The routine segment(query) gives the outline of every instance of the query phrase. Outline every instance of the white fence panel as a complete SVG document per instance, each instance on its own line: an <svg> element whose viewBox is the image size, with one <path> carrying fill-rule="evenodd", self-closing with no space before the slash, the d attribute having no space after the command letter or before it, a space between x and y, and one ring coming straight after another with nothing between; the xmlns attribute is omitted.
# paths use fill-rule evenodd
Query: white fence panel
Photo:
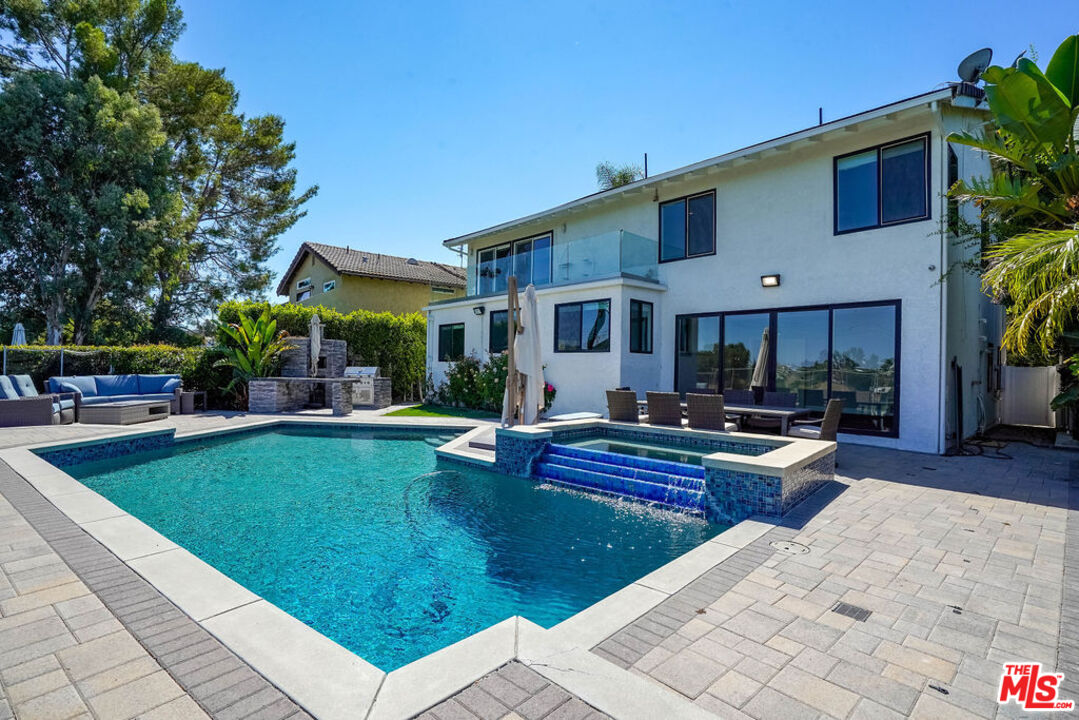
<svg viewBox="0 0 1079 720"><path fill-rule="evenodd" d="M1021 367L1003 366L1002 374L1001 422L1005 424L1056 427L1056 413L1050 409L1050 402L1055 395L1059 393L1059 373L1055 367Z"/></svg>

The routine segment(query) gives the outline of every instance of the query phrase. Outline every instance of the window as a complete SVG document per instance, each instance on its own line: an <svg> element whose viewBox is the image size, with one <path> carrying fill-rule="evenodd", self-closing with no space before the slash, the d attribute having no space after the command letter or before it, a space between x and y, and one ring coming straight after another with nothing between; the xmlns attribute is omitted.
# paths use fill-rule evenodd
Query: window
<svg viewBox="0 0 1079 720"><path fill-rule="evenodd" d="M455 294L458 292L456 288L448 287L432 286L432 293L437 294Z"/></svg>
<svg viewBox="0 0 1079 720"><path fill-rule="evenodd" d="M331 280L323 283L323 293L329 292L335 289L336 280Z"/></svg>
<svg viewBox="0 0 1079 720"><path fill-rule="evenodd" d="M708 192L665 202L660 205L660 262L670 261L715 253L715 191Z"/></svg>
<svg viewBox="0 0 1079 720"><path fill-rule="evenodd" d="M508 346L508 310L501 310L499 311L492 311L489 315L489 351L496 354L506 351Z"/></svg>
<svg viewBox="0 0 1079 720"><path fill-rule="evenodd" d="M610 300L592 301L555 305L555 352L608 352L610 348Z"/></svg>
<svg viewBox="0 0 1079 720"><path fill-rule="evenodd" d="M311 281L310 277L297 281L296 286L296 290L303 290L311 287Z"/></svg>
<svg viewBox="0 0 1079 720"><path fill-rule="evenodd" d="M311 297L312 291L311 289L306 289L297 293L296 298L296 302L300 302L308 299Z"/></svg>
<svg viewBox="0 0 1079 720"><path fill-rule="evenodd" d="M959 172L958 157L953 147L949 144L947 147L947 183L949 192L959 179ZM957 199L949 197L947 201L947 223L948 231L954 235L959 235L959 207Z"/></svg>
<svg viewBox="0 0 1079 720"><path fill-rule="evenodd" d="M465 323L439 325L438 350L438 361L455 361L464 358L465 332Z"/></svg>
<svg viewBox="0 0 1079 720"><path fill-rule="evenodd" d="M838 157L834 160L834 205L835 219L834 232L838 234L929 218L929 162L928 135L926 135Z"/></svg>
<svg viewBox="0 0 1079 720"><path fill-rule="evenodd" d="M788 394L796 407L809 408L820 417L830 397L845 400L840 429L847 433L898 436L899 380L898 370L900 313L899 301L878 302L762 311L680 316L676 318L677 345L675 363L675 388L680 392L724 392L734 396L752 388L754 372L760 366L765 390ZM766 331L770 340L763 342Z"/></svg>
<svg viewBox="0 0 1079 720"><path fill-rule="evenodd" d="M519 288L531 283L538 286L549 284L551 280L551 250L553 233L549 232L542 235L527 238L491 248L478 251L478 291L481 295L506 291L508 277L512 274L517 276Z"/></svg>
<svg viewBox="0 0 1079 720"><path fill-rule="evenodd" d="M648 302L630 299L630 352L651 354L653 350L653 304Z"/></svg>

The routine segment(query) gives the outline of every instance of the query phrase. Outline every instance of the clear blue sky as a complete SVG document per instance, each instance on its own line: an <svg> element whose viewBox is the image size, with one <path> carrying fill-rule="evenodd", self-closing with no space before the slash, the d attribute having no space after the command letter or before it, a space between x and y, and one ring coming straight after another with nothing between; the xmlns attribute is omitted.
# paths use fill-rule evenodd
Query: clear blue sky
<svg viewBox="0 0 1079 720"><path fill-rule="evenodd" d="M968 52L989 45L1002 65L1033 44L1043 66L1064 36L1079 31L1079 11L1074 0L1050 0L1021 7L1012 0L875 2L562 2L358 2L339 0L297 3L268 0L181 0L188 28L177 47L179 57L225 69L241 93L241 109L249 114L276 113L287 119L287 136L296 142L301 183L321 186L305 217L283 238L272 268L282 273L301 241L310 240L432 260L456 261L440 241L594 192L597 161L636 162L648 151L650 173L658 173L815 124L819 105L829 120L933 89L956 78L955 67Z"/></svg>

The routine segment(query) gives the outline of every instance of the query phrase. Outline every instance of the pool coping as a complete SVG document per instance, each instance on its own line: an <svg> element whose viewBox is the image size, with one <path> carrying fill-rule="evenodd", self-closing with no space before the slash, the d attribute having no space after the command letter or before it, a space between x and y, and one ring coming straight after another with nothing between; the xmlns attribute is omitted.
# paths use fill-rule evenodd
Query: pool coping
<svg viewBox="0 0 1079 720"><path fill-rule="evenodd" d="M173 430L121 430L91 439L39 443L0 450L0 458L73 522L87 532L202 627L312 715L325 720L341 718L405 718L421 713L511 660L519 660L603 712L619 718L675 717L696 718L711 717L692 703L589 652L593 646L642 615L776 526L766 517L747 519L547 630L520 616L513 616L387 674L228 577L33 452L37 450L80 447L124 439L172 433L175 442L226 435L280 425L312 424L400 430L466 430L454 443L487 426L468 422L408 423L294 416L260 419L229 427L178 433Z"/></svg>

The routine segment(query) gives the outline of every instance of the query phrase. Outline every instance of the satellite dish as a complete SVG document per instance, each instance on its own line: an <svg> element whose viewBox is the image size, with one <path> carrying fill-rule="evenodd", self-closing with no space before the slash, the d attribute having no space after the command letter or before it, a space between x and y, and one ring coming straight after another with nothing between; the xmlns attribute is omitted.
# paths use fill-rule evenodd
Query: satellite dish
<svg viewBox="0 0 1079 720"><path fill-rule="evenodd" d="M983 72L989 65L992 59L992 50L989 48L983 48L969 55L962 61L958 67L958 74L961 80L966 83L975 83Z"/></svg>

